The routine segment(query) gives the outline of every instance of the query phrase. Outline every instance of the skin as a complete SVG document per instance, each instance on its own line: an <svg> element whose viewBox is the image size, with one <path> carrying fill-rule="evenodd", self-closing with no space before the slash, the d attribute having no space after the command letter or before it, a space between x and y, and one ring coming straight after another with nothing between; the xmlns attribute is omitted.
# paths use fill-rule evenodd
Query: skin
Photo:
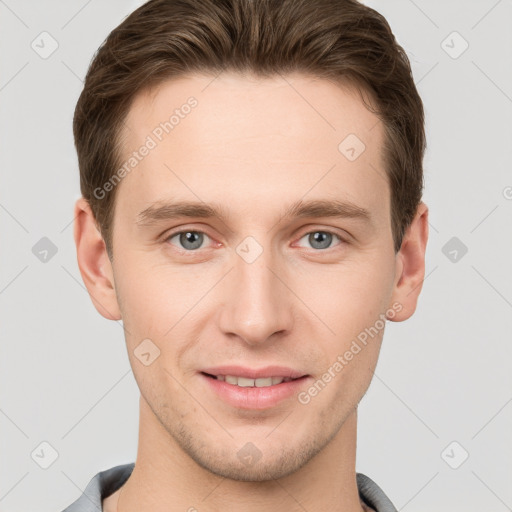
<svg viewBox="0 0 512 512"><path fill-rule="evenodd" d="M349 347L359 334L398 304L400 309L391 320L404 321L414 313L425 272L425 251L428 235L428 208L422 202L398 252L394 253L390 213L390 194L381 157L383 126L351 88L300 74L261 79L226 72L215 78L197 74L164 83L137 96L127 117L123 143L127 155L141 145L154 128L193 95L199 103L118 185L114 217L113 262L109 258L88 203L81 197L75 204L75 237L79 268L96 309L107 319L123 320L130 363L141 393L138 455L134 471L121 490L104 500L105 509L127 512L183 510L214 511L368 511L359 500L355 475L357 408L370 383L378 359L383 329L306 405L294 396L262 412L232 407L215 395L198 372L203 368L231 363L258 369L273 364L288 366L311 376L301 390L308 390ZM149 226L138 226L137 215L156 201L198 200L223 204L230 216L226 224L218 219L186 218L162 220ZM370 212L369 222L356 218L284 218L285 208L296 200L335 199L354 203ZM340 153L337 146L351 132L365 142L366 150L353 162ZM147 337L160 349L160 355L149 367L142 364L133 351ZM235 250L247 236L253 236L264 250L253 263L246 262ZM259 461L248 466L236 454L249 441L262 453ZM198 250L174 233L181 229L205 233ZM319 231L335 233L325 250L309 234Z"/></svg>

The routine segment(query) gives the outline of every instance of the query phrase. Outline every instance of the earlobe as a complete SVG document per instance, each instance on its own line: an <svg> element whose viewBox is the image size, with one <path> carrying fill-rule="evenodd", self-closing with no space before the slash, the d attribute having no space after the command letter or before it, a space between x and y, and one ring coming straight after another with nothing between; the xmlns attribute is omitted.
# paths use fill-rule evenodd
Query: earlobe
<svg viewBox="0 0 512 512"><path fill-rule="evenodd" d="M115 290L112 266L107 253L105 244L97 225L89 203L82 197L76 201L74 211L74 237L77 253L78 264L82 278L94 305L98 312L107 319L116 320L122 319Z"/></svg>
<svg viewBox="0 0 512 512"><path fill-rule="evenodd" d="M400 310L389 320L396 321L403 321L411 317L415 310L422 287L425 274L425 258L426 246L428 238L428 208L425 203L421 202L414 218L407 230L404 236L400 250L396 255L396 274L394 287L391 304L400 304Z"/></svg>

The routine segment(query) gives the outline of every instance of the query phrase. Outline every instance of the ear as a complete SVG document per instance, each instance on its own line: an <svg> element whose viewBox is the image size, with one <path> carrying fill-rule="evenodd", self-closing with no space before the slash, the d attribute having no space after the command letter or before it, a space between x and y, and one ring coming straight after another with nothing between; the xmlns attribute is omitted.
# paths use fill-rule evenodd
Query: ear
<svg viewBox="0 0 512 512"><path fill-rule="evenodd" d="M398 303L403 307L400 310L396 309L396 314L388 320L397 321L403 321L411 317L416 308L418 298L422 288L425 272L425 254L428 237L428 207L422 201L417 209L414 219L408 228L403 238L401 247L396 256L396 275L391 304Z"/></svg>
<svg viewBox="0 0 512 512"><path fill-rule="evenodd" d="M78 264L81 275L93 303L98 312L107 319L116 320L121 319L120 309L118 303L114 285L113 270L102 236L96 225L96 221L89 204L82 196L76 201L74 211L74 237L77 253Z"/></svg>

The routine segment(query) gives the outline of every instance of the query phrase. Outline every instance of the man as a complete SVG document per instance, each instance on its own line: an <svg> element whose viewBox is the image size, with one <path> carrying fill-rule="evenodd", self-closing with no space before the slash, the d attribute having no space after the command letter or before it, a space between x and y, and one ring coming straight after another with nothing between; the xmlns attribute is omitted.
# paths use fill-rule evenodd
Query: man
<svg viewBox="0 0 512 512"><path fill-rule="evenodd" d="M373 480L355 472L357 407L368 388L377 362L386 321L404 321L414 313L424 274L428 211L421 198L423 184L422 161L425 145L423 107L412 78L409 62L381 14L352 0L151 0L132 13L109 35L92 62L75 112L74 131L80 169L82 198L75 203L75 239L80 270L95 307L105 318L123 321L130 364L141 392L138 454L136 462L98 473L78 500L66 511L152 512L161 511L395 511L395 507Z"/></svg>

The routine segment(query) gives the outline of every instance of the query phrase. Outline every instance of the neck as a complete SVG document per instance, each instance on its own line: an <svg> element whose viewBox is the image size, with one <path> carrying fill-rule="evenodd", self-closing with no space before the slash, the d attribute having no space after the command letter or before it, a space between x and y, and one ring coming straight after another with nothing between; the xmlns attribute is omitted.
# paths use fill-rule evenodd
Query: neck
<svg viewBox="0 0 512 512"><path fill-rule="evenodd" d="M138 452L134 469L130 477L115 497L118 501L115 507L115 499L109 499L113 509L119 512L155 512L175 510L194 512L232 512L236 511L253 512L264 510L275 512L315 511L360 512L366 510L360 502L356 482L355 463L357 424L357 409L350 415L336 435L327 446L298 471L280 479L261 482L249 482L230 480L216 475L201 467L183 451L155 417L145 400L141 397L140 404L140 420Z"/></svg>

